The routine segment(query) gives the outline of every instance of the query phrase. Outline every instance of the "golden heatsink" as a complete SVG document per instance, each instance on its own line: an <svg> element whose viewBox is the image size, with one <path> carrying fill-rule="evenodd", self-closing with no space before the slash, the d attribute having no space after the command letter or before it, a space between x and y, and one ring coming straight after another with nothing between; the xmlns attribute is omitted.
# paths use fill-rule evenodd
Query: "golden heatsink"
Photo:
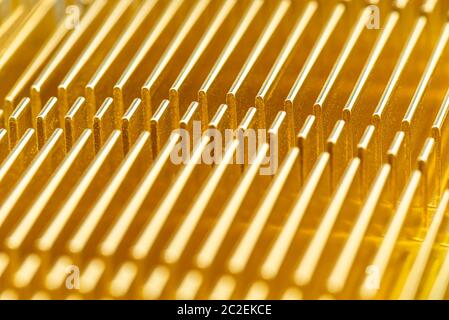
<svg viewBox="0 0 449 320"><path fill-rule="evenodd" d="M125 0L0 0L0 299L449 299L449 44L449 0Z"/></svg>

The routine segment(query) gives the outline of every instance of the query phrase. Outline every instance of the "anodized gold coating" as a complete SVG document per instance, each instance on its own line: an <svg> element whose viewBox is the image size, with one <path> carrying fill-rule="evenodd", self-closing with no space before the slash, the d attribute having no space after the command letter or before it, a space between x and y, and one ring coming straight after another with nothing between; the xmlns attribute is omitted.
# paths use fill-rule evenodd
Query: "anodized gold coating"
<svg viewBox="0 0 449 320"><path fill-rule="evenodd" d="M449 1L443 0L0 0L0 299L449 299ZM190 157L177 162L173 158L187 141ZM263 174L267 158L277 162L274 172ZM221 141L232 128L234 135ZM253 135L258 148L249 144Z"/></svg>

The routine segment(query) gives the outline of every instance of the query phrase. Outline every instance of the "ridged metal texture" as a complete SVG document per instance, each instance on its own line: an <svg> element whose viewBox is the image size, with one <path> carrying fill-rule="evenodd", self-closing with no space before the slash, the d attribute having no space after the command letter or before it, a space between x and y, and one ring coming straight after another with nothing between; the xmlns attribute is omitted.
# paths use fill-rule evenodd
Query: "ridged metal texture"
<svg viewBox="0 0 449 320"><path fill-rule="evenodd" d="M449 110L449 1L387 1L276 0L71 1L53 0L28 1L0 0L0 297L7 299L81 298L186 299L238 299L448 298L449 268L448 244ZM193 132L193 121L201 121L203 129L269 129L268 135L279 140L278 169L273 176L258 174L264 157L271 150L267 141L258 148L253 161L242 165L229 163L197 164L193 161L214 140L209 134L202 135L189 163L175 165L169 156L182 138L172 132L179 127ZM235 138L226 147L223 156L232 159L241 141ZM377 8L381 27L375 28Z"/></svg>

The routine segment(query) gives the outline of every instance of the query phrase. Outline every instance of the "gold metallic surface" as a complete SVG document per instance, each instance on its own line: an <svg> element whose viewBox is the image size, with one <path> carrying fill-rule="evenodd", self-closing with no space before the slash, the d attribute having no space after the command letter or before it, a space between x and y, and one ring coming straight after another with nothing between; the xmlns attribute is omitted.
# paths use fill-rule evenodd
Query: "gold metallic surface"
<svg viewBox="0 0 449 320"><path fill-rule="evenodd" d="M449 299L449 0L4 0L0 2L0 299ZM271 174L261 174L277 141L276 170ZM178 164L172 157L187 140L191 158ZM251 134L266 129L253 150L249 144ZM225 137L230 128L236 135L221 143L216 134ZM222 160L212 163L203 160L205 154ZM242 164L235 161L241 150L245 151Z"/></svg>

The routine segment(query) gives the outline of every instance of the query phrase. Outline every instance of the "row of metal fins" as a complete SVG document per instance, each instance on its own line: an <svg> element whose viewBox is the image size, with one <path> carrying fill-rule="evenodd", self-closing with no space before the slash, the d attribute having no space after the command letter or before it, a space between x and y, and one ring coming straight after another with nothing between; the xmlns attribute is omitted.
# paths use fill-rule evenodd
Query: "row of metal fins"
<svg viewBox="0 0 449 320"><path fill-rule="evenodd" d="M212 0L28 1L0 0L0 209L0 297L6 299L132 298L137 299L326 299L358 298L448 299L449 269L448 234L449 178L449 39L448 2L443 0L347 1L313 0ZM193 131L193 121L201 121L204 129L268 129L269 136L279 140L279 168L274 176L259 175L264 157L271 152L268 141L259 146L251 164L195 164L213 138L207 134L199 138L188 164L175 165L169 156L182 137L171 132L178 127ZM67 287L68 266L79 267L79 287ZM241 141L237 139L226 145L222 159L233 159ZM380 9L380 28L369 28L376 7ZM79 9L79 20L66 14L68 6Z"/></svg>

